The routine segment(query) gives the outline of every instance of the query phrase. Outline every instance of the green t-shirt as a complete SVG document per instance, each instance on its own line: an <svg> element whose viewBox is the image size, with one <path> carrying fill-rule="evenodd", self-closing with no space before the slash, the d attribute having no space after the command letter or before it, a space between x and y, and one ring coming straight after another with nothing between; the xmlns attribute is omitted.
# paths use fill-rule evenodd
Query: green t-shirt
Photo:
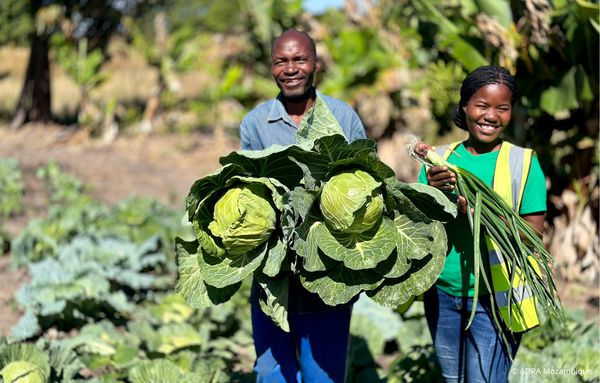
<svg viewBox="0 0 600 383"><path fill-rule="evenodd" d="M472 297L474 293L473 261L474 257L473 242L473 236L470 229L467 216L459 213L457 218L445 224L448 240L448 253L444 268L436 284L443 291L453 296ZM492 152L476 156L468 152L462 144L455 150L461 157L453 153L448 157L448 162L471 172L487 184L491 185L499 151ZM525 214L546 211L546 188L545 177L541 169L538 159L534 156L532 162L529 176L527 180L521 205L520 214ZM487 250L483 237L480 241L484 264L488 269ZM420 170L419 183L427 184L425 166ZM482 279L480 277L480 295L489 294Z"/></svg>

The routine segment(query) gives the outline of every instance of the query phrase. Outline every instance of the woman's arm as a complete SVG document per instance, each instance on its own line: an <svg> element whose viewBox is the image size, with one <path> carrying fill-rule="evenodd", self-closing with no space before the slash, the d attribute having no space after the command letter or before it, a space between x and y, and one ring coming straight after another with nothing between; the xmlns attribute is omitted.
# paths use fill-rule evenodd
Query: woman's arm
<svg viewBox="0 0 600 383"><path fill-rule="evenodd" d="M541 239L543 235L545 228L544 224L545 218L545 212L536 212L534 213L524 214L520 216L532 227L539 238ZM525 238L522 233L520 233L521 237Z"/></svg>

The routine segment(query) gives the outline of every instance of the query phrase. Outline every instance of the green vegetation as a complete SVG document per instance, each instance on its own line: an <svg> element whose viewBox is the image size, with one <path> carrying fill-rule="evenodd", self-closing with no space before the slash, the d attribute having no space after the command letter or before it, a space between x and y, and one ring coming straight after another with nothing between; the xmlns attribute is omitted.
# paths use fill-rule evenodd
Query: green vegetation
<svg viewBox="0 0 600 383"><path fill-rule="evenodd" d="M22 174L18 167L18 162L12 158L0 159L0 217L6 219L13 215L23 212L22 200L25 187L22 178ZM8 234L4 232L2 226L3 220L0 220L0 256L4 254L9 249L10 243L10 239Z"/></svg>
<svg viewBox="0 0 600 383"><path fill-rule="evenodd" d="M541 325L523 335L522 343L513 366L518 372L510 376L509 383L532 382L532 374L528 375L524 372L529 368L540 369L543 373L544 369L561 370L565 373L543 374L536 375L535 381L544 382L600 382L600 347L598 343L599 331L597 318L590 320L585 320L583 311L579 309L565 312L567 332L565 331L557 320L542 314L540 318Z"/></svg>
<svg viewBox="0 0 600 383"><path fill-rule="evenodd" d="M8 218L12 214L17 214L23 212L22 199L24 191L24 186L22 178L22 174L18 167L18 163L14 158L0 159L0 189L2 192L0 195L0 213L4 218Z"/></svg>
<svg viewBox="0 0 600 383"><path fill-rule="evenodd" d="M430 287L441 272L446 252L446 234L441 223L431 219L411 201L413 194L403 192L413 187L395 180L395 173L377 157L374 140L363 139L348 143L341 133L341 128L322 99L317 99L312 110L303 118L298 131L298 145L274 146L262 151L240 151L221 158L222 169L195 182L187 198L188 218L196 230L197 241L177 240L177 248L180 276L177 290L193 307L203 307L227 301L236 292L244 278L252 274L263 290L260 299L262 310L287 332L287 299L289 278L299 276L303 286L311 292L317 293L326 304L333 306L346 303L363 291L382 306L395 307L422 293ZM440 210L456 216L456 207L438 190L422 184L418 191L429 205L427 211Z"/></svg>
<svg viewBox="0 0 600 383"><path fill-rule="evenodd" d="M180 225L181 216L164 205L150 198L138 197L127 198L110 208L90 196L88 188L84 186L78 178L61 172L56 162L51 161L46 165L37 169L36 175L47 182L50 205L47 218L43 219L39 218L31 220L28 224L11 243L11 268L21 267L32 261L39 261L49 257L56 258L61 247L69 243L79 234L93 235L98 238L114 237L140 244L152 236L157 235L167 249L166 253L173 261L174 253L169 245L175 236L190 231Z"/></svg>

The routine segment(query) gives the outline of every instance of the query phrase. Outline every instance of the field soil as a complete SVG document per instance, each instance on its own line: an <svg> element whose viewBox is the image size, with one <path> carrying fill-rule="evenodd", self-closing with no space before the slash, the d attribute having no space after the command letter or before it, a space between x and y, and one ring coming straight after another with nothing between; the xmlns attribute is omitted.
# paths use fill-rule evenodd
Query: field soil
<svg viewBox="0 0 600 383"><path fill-rule="evenodd" d="M62 171L73 175L92 187L92 196L111 205L130 195L153 197L183 212L185 197L196 180L215 171L220 165L218 161L220 157L240 148L239 140L233 136L217 141L211 133L193 133L185 135L120 136L110 145L103 144L98 140L89 137L85 130L69 130L57 125L27 124L17 131L11 132L4 126L0 126L0 158L12 157L18 159L26 187L24 198L25 212L2 221L3 230L14 237L34 218L46 215L47 197L43 185L35 176L36 169L52 159L57 161ZM0 256L0 336L10 335L10 329L18 320L21 314L19 308L14 302L14 294L28 277L26 270L7 271L10 253ZM583 308L588 318L598 317L598 302L599 292L598 283L591 285L564 282L556 280L564 306L571 308Z"/></svg>

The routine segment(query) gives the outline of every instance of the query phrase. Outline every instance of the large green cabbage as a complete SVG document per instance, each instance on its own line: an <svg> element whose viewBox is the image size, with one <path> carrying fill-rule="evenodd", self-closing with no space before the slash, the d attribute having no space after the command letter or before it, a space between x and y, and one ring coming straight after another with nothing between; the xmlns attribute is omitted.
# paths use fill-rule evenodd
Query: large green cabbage
<svg viewBox="0 0 600 383"><path fill-rule="evenodd" d="M379 220L383 211L384 203L380 187L382 182L378 182L371 176L360 169L353 172L344 172L333 177L323 188L320 198L320 207L325 220L333 229L347 233L361 233L373 227Z"/></svg>
<svg viewBox="0 0 600 383"><path fill-rule="evenodd" d="M195 308L225 302L236 292L244 278L252 274L261 289L260 306L282 329L287 330L288 289L290 278L299 278L304 288L319 295L327 305L344 304L363 291L384 306L396 306L428 289L441 273L446 253L446 238L442 223L429 217L431 212L443 211L442 217L456 214L456 207L439 190L423 185L411 185L396 181L394 171L378 159L375 140L361 139L349 143L342 134L342 129L322 99L318 98L303 119L297 135L298 145L274 146L262 151L238 151L221 158L222 169L196 182L187 198L188 217L196 232L197 241L189 242L177 239L180 278L176 289Z"/></svg>
<svg viewBox="0 0 600 383"><path fill-rule="evenodd" d="M284 241L282 226L283 214L285 208L282 199L288 188L275 179L250 175L240 166L231 164L223 167L213 174L199 180L193 185L187 200L188 219L193 225L198 240L190 242L177 238L176 245L180 276L176 289L193 307L203 307L227 301L239 288L243 279L255 272L263 273L271 277L276 276L282 267L290 267L284 261L287 245Z"/></svg>
<svg viewBox="0 0 600 383"><path fill-rule="evenodd" d="M266 187L261 184L247 184L231 188L217 201L214 207L214 219L208 227L214 236L220 237L226 250L232 255L243 254L255 248L267 240L276 227L277 221L275 210L271 205Z"/></svg>

